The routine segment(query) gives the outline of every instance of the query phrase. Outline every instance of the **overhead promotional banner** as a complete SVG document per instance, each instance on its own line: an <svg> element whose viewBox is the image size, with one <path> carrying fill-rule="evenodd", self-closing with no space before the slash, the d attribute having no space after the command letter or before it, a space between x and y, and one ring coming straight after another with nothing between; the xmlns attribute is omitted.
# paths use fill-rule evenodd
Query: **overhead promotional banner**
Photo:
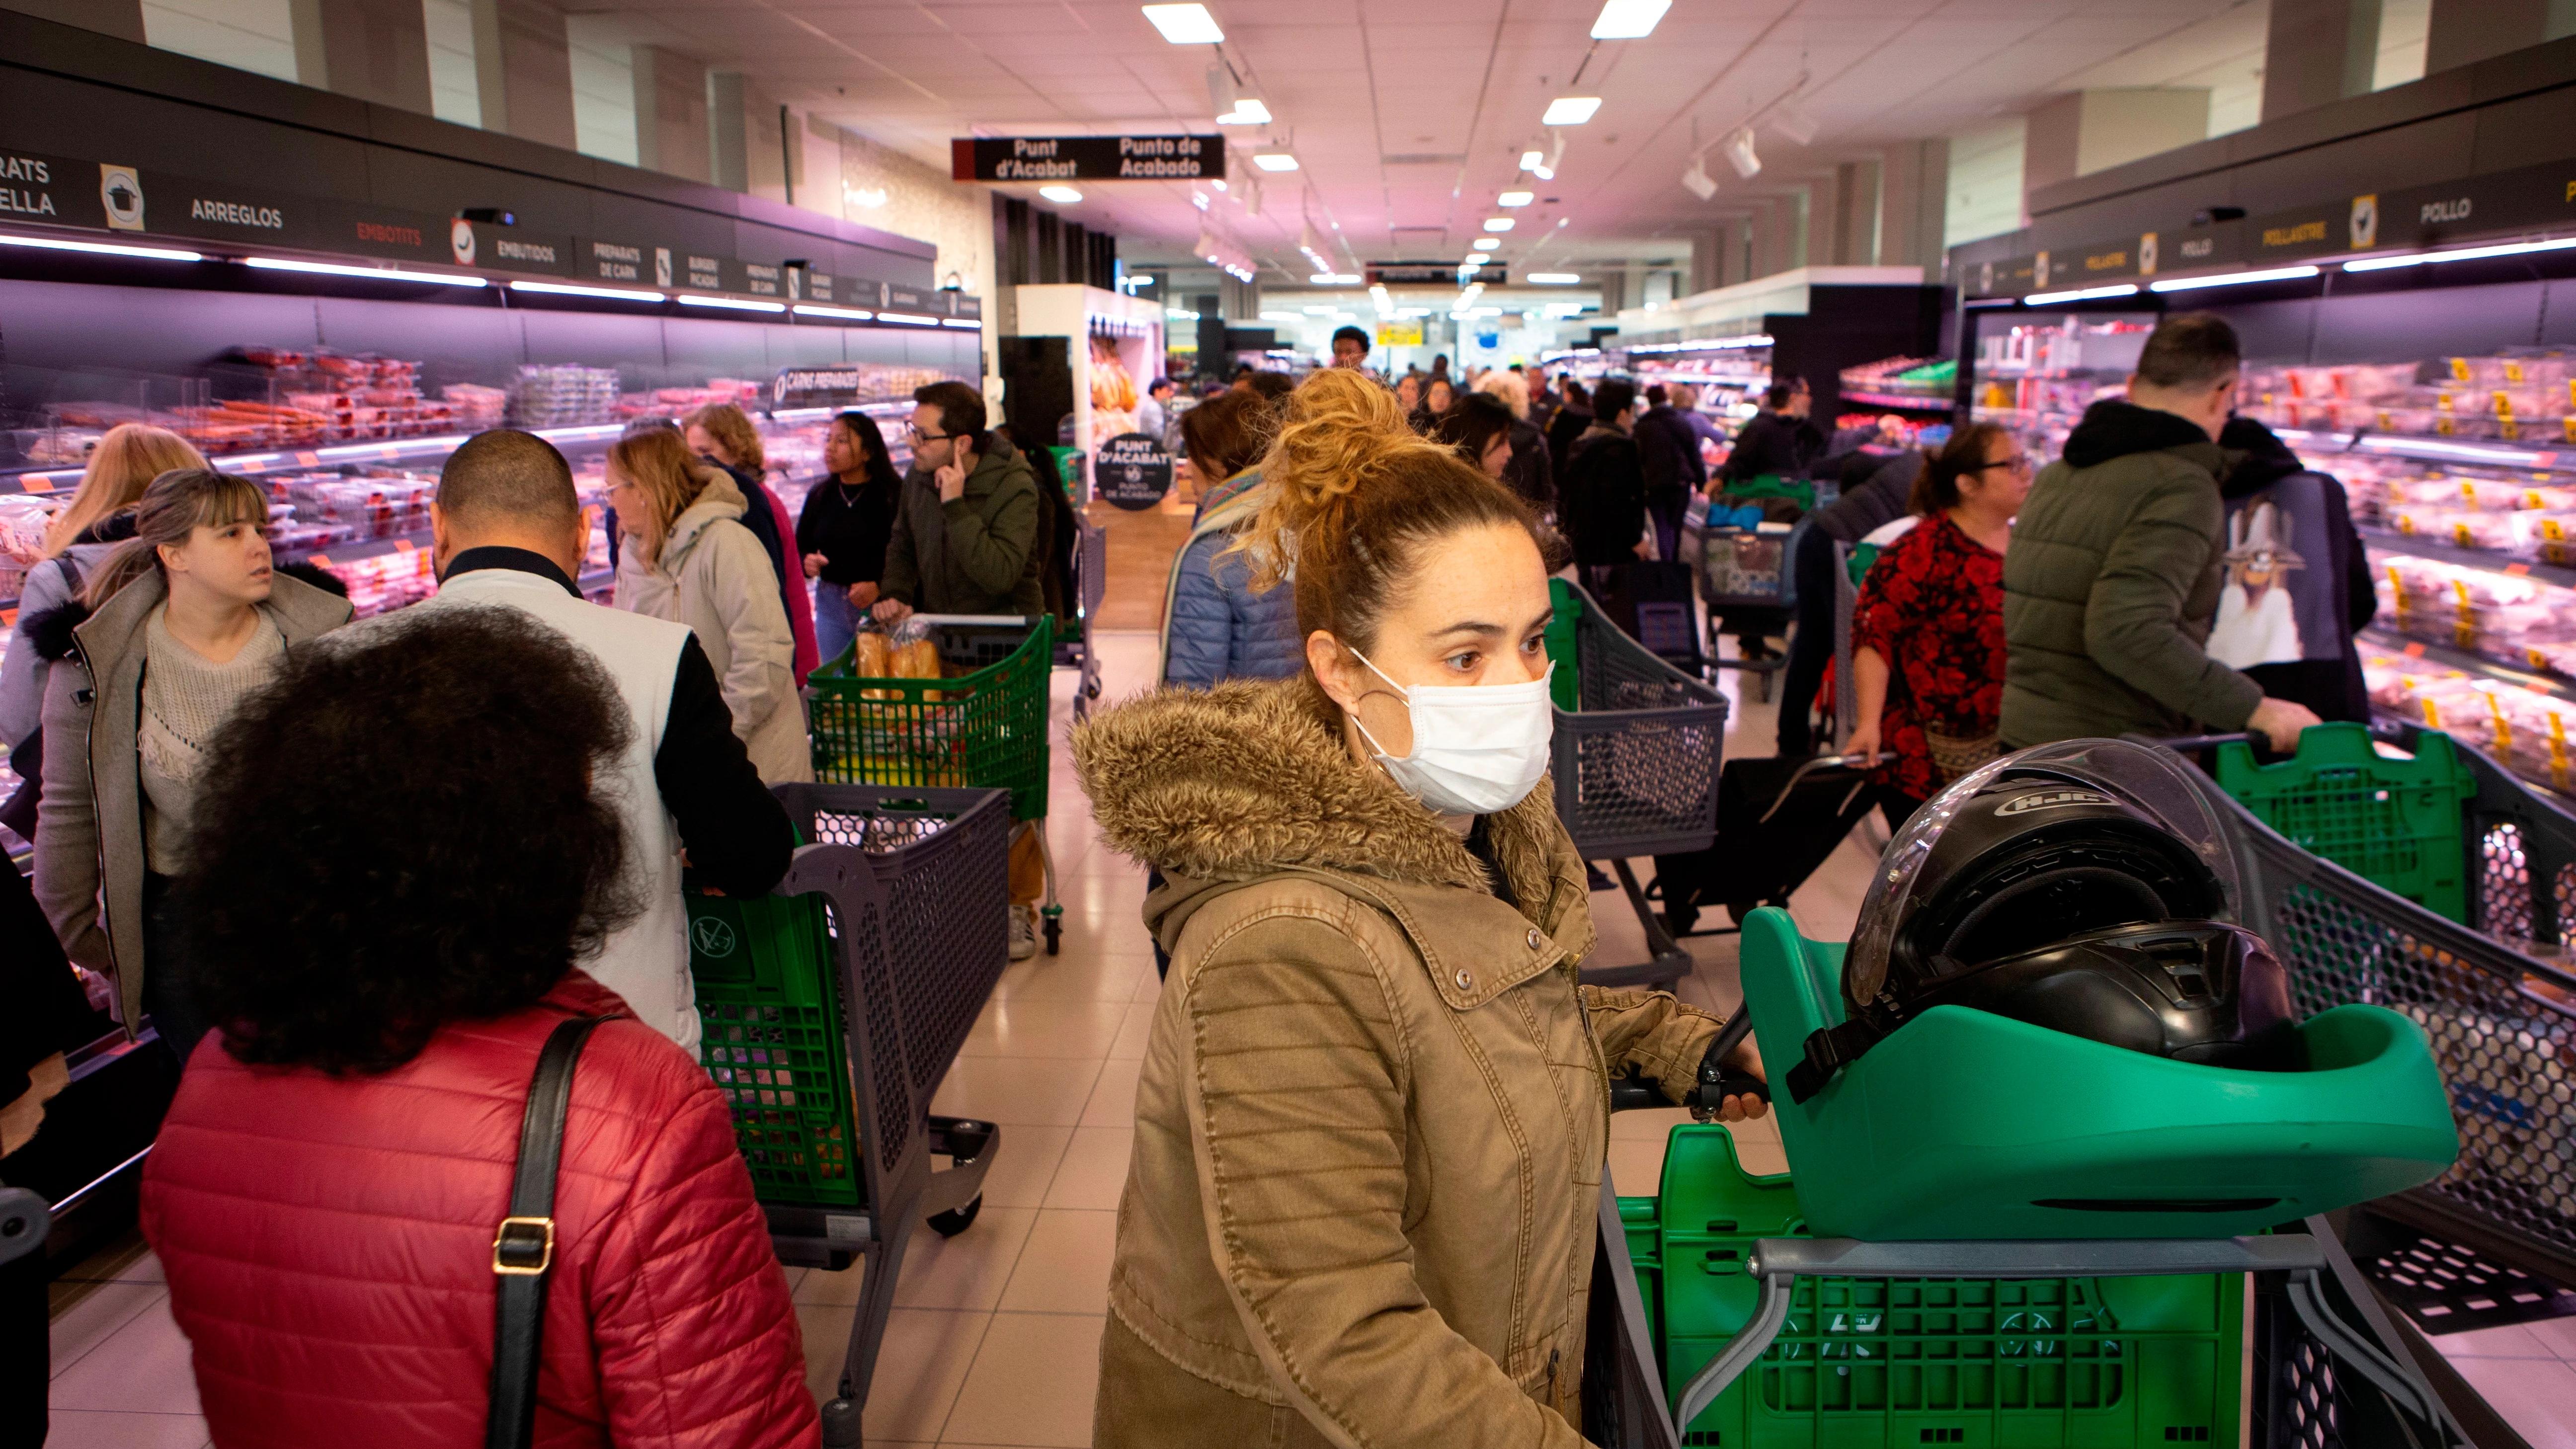
<svg viewBox="0 0 2576 1449"><path fill-rule="evenodd" d="M959 181L1008 182L1057 182L1122 180L1221 179L1225 176L1225 144L1222 136L1171 135L1167 136L1088 136L1032 138L955 138L952 142L952 179Z"/></svg>

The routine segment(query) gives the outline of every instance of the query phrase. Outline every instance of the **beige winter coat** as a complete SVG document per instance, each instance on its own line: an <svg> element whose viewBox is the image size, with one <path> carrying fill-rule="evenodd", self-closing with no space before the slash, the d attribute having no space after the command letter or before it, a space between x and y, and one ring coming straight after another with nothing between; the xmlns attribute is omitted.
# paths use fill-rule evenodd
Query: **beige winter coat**
<svg viewBox="0 0 2576 1449"><path fill-rule="evenodd" d="M1160 692L1108 711L1075 735L1074 756L1107 840L1170 878L1145 904L1146 921L1173 957L1139 1081L1134 1152L1121 1206L1094 1431L1097 1446L1573 1446L1607 1123L1607 1076L1638 1064L1676 1096L1689 1090L1718 1023L1666 995L1578 986L1574 965L1594 944L1584 866L1554 815L1548 785L1490 822L1495 854L1518 909L1497 898L1479 861L1439 820L1346 750L1336 714L1308 679Z"/></svg>
<svg viewBox="0 0 2576 1449"><path fill-rule="evenodd" d="M32 886L73 961L109 976L117 988L119 1018L130 1038L140 1029L145 970L141 901L147 868L138 746L147 618L167 595L161 575L154 570L126 585L72 632L78 652L48 673L43 718L47 744ZM348 622L353 610L346 599L280 574L261 609L290 647Z"/></svg>
<svg viewBox="0 0 2576 1449"><path fill-rule="evenodd" d="M740 523L748 504L736 484L718 469L700 467L701 491L673 524L657 561L647 561L631 542L622 551L613 594L616 607L688 625L708 657L737 733L765 784L814 780L805 716L792 673L793 639L772 563L755 535Z"/></svg>

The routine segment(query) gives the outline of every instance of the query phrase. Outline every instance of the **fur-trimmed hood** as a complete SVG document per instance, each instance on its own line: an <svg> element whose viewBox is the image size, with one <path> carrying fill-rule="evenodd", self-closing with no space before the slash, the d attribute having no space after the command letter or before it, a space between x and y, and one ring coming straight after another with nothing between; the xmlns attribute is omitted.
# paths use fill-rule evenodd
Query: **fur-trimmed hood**
<svg viewBox="0 0 2576 1449"><path fill-rule="evenodd" d="M1182 882L1232 886L1296 869L1340 872L1411 885L1492 891L1487 871L1449 826L1375 767L1360 764L1346 748L1338 711L1309 677L1270 682L1233 681L1207 691L1168 687L1105 710L1073 733L1073 759L1104 836L1113 848ZM1552 784L1544 780L1519 804L1488 819L1495 855L1523 911L1580 958L1590 947L1590 922L1553 919L1567 913L1551 904L1566 873L1580 886L1584 874L1554 813ZM1147 904L1148 925L1166 938L1179 924L1162 918L1187 907L1196 891L1162 892Z"/></svg>

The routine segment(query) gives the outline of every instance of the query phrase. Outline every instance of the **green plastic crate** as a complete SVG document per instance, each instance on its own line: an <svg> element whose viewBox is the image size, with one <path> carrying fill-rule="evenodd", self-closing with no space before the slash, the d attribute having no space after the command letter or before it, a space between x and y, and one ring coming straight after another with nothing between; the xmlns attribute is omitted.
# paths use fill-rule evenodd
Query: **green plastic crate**
<svg viewBox="0 0 2576 1449"><path fill-rule="evenodd" d="M2294 758L2258 767L2246 743L2219 746L2215 772L2219 785L2271 828L2308 850L2452 921L2467 925L2468 859L2464 843L2464 809L2476 790L2475 778L2444 733L2424 731L2411 759L2382 757L2363 724L2337 721L2304 730Z"/></svg>
<svg viewBox="0 0 2576 1449"><path fill-rule="evenodd" d="M817 782L889 786L1007 789L1014 821L1041 819L1047 814L1049 774L1048 713L1054 635L1051 615L1029 621L934 620L932 627L944 662L976 666L970 673L944 679L868 678L849 673L854 656L849 650L809 675L812 753Z"/></svg>
<svg viewBox="0 0 2576 1449"><path fill-rule="evenodd" d="M1875 1449L1926 1444L2122 1449L2177 1443L2233 1445L2238 1442L2243 1294L2240 1274L2141 1278L1941 1279L1801 1278L1787 1324L1770 1351L1686 1427L1684 1445L1748 1449ZM1788 1175L1752 1178L1741 1170L1726 1128L1677 1126L1669 1140L1659 1198L1618 1200L1670 1401L1753 1315L1760 1287L1743 1266L1756 1239L1807 1234Z"/></svg>
<svg viewBox="0 0 2576 1449"><path fill-rule="evenodd" d="M691 963L702 1026L701 1059L729 1103L741 1151L762 1201L832 1206L857 1205L863 1198L837 979L820 898L691 896L687 897Z"/></svg>

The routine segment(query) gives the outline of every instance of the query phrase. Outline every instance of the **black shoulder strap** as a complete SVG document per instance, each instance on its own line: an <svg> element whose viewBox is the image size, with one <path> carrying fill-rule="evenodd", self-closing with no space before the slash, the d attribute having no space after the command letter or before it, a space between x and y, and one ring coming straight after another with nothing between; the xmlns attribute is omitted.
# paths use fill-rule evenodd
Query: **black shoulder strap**
<svg viewBox="0 0 2576 1449"><path fill-rule="evenodd" d="M72 554L67 549L54 560L67 582L67 597L77 599L82 589L83 574Z"/></svg>
<svg viewBox="0 0 2576 1449"><path fill-rule="evenodd" d="M553 1209L573 1072L588 1035L607 1018L573 1018L557 1024L542 1049L526 1099L518 1159L507 1210L494 1238L492 1268L496 1276L496 1327L486 1449L522 1449L532 1441L541 1338L548 1280L556 1245Z"/></svg>

